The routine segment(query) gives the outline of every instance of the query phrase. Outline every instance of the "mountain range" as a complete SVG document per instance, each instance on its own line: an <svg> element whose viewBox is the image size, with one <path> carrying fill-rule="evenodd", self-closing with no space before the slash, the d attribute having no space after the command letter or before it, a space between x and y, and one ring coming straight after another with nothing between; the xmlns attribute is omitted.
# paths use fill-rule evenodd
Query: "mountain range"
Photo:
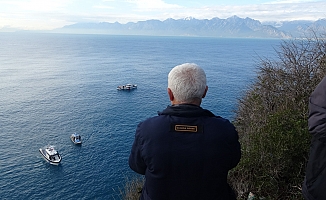
<svg viewBox="0 0 326 200"><path fill-rule="evenodd" d="M326 18L315 21L294 21L272 22L267 22L261 23L260 21L249 18L242 18L235 16L224 19L217 18L207 19L197 19L190 17L182 19L174 19L170 18L163 21L157 20L150 20L135 22L131 22L124 24L118 22L112 23L107 22L95 23L79 23L68 25L58 29L53 30L50 32L63 33L72 33L95 34L129 35L147 35L170 36L191 36L208 37L251 38L283 38L304 37L313 30L317 33L325 33L326 29Z"/></svg>

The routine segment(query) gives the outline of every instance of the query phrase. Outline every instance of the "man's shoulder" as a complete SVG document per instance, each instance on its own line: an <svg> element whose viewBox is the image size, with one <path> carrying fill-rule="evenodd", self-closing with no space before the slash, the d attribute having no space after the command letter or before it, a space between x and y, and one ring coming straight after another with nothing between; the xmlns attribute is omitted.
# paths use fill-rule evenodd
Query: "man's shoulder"
<svg viewBox="0 0 326 200"><path fill-rule="evenodd" d="M158 121L162 121L164 117L165 118L169 116L161 115L157 115L159 116L155 116L149 117L143 120L139 123L139 125L150 124L152 124Z"/></svg>

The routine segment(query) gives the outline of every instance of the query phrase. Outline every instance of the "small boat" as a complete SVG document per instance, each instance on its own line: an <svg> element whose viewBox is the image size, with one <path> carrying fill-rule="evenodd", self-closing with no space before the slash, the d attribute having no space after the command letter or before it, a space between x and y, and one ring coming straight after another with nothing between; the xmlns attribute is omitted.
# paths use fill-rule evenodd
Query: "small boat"
<svg viewBox="0 0 326 200"><path fill-rule="evenodd" d="M50 164L57 165L61 162L61 158L62 159L57 150L54 149L54 146L50 145L44 147L39 149L40 153L42 154L44 159L50 163Z"/></svg>
<svg viewBox="0 0 326 200"><path fill-rule="evenodd" d="M70 137L71 141L75 144L81 144L82 143L81 138L81 136L79 134L75 133L73 133Z"/></svg>
<svg viewBox="0 0 326 200"><path fill-rule="evenodd" d="M135 84L128 84L124 85L121 85L117 87L117 90L132 90L137 88L137 85Z"/></svg>

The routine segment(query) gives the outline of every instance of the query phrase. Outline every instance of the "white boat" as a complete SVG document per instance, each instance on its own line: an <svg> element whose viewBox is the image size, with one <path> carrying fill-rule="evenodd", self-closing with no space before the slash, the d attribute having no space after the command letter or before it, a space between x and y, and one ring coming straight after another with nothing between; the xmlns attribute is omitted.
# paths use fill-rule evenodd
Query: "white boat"
<svg viewBox="0 0 326 200"><path fill-rule="evenodd" d="M132 90L137 88L137 85L135 84L128 84L124 85L121 85L117 87L117 90Z"/></svg>
<svg viewBox="0 0 326 200"><path fill-rule="evenodd" d="M81 144L82 143L81 136L79 134L75 133L73 133L70 137L71 141L75 144Z"/></svg>
<svg viewBox="0 0 326 200"><path fill-rule="evenodd" d="M50 145L44 147L39 149L40 153L42 154L44 159L50 163L50 164L57 165L61 162L61 158L62 159L57 150L54 149L54 146Z"/></svg>

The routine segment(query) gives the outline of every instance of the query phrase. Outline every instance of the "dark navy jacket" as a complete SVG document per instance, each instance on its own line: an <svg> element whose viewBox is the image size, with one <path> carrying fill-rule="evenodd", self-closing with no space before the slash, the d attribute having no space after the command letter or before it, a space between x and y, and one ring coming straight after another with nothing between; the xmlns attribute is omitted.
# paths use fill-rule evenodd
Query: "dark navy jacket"
<svg viewBox="0 0 326 200"><path fill-rule="evenodd" d="M145 175L145 182L142 193L141 199L148 200L212 200L223 199L221 200L235 199L234 193L227 183L227 177L228 171L237 165L241 157L240 144L238 141L238 134L233 125L227 120L216 116L209 111L194 105L178 105L174 106L169 106L157 116L146 120L138 125L136 132L134 141L129 159L129 165L131 169L140 174Z"/></svg>
<svg viewBox="0 0 326 200"><path fill-rule="evenodd" d="M319 84L311 95L309 101L309 112L308 125L309 131L312 135L312 140L311 142L309 159L307 165L305 178L302 190L305 200L326 200L326 76Z"/></svg>

